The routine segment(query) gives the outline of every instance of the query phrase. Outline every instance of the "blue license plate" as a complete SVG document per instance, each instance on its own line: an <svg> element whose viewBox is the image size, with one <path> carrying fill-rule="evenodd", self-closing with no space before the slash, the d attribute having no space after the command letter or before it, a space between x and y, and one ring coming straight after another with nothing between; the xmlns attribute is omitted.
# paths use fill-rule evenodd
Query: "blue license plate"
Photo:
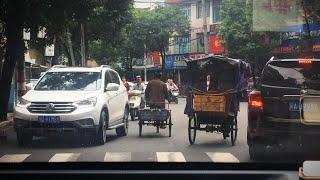
<svg viewBox="0 0 320 180"><path fill-rule="evenodd" d="M60 123L60 117L58 116L39 116L38 119L39 122L44 123L55 124Z"/></svg>
<svg viewBox="0 0 320 180"><path fill-rule="evenodd" d="M289 111L295 112L299 112L300 110L300 105L299 101L291 101L293 102L289 102Z"/></svg>

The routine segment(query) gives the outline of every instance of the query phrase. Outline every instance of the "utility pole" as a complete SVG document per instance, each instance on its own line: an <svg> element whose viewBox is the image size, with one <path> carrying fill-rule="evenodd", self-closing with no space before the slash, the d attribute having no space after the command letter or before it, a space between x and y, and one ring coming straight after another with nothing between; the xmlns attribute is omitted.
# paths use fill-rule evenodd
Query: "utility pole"
<svg viewBox="0 0 320 180"><path fill-rule="evenodd" d="M203 23L203 27L204 43L204 51L207 56L208 52L208 49L209 45L208 41L208 37L207 22L207 10L209 10L209 6L207 9L206 6L206 0L202 0L201 2L202 8L202 13Z"/></svg>
<svg viewBox="0 0 320 180"><path fill-rule="evenodd" d="M146 69L147 61L147 53L146 44L144 44L144 51L145 49L144 54L144 81L147 81L147 67Z"/></svg>
<svg viewBox="0 0 320 180"><path fill-rule="evenodd" d="M84 24L82 23L80 24L81 38L81 44L80 42L81 50L81 64L84 68L86 62L84 61L86 61L85 56L85 39L84 28Z"/></svg>

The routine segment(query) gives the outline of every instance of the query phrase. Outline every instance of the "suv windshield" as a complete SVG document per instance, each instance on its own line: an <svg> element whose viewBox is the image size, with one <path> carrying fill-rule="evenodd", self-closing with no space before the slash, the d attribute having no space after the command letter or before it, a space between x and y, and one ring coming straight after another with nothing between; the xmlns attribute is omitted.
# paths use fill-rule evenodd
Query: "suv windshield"
<svg viewBox="0 0 320 180"><path fill-rule="evenodd" d="M40 81L37 85L36 84L35 90L56 91L90 91L99 90L101 87L101 73L99 72L48 72Z"/></svg>
<svg viewBox="0 0 320 180"><path fill-rule="evenodd" d="M312 63L308 64L299 63L298 59L297 61L288 61L282 62L280 61L272 62L266 66L264 70L263 79L263 83L266 85L286 87L297 88L304 88L311 89L320 90L320 61L312 61Z"/></svg>

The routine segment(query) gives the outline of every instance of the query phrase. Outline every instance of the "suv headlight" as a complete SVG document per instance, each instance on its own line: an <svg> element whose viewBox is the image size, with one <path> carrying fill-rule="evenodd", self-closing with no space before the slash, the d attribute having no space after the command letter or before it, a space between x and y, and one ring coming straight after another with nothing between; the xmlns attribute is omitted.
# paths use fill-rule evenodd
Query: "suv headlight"
<svg viewBox="0 0 320 180"><path fill-rule="evenodd" d="M26 100L23 98L19 98L17 101L17 106L22 107L28 107L26 106L30 105L31 102L27 100Z"/></svg>
<svg viewBox="0 0 320 180"><path fill-rule="evenodd" d="M96 105L97 101L97 97L94 97L90 98L76 102L74 104L79 107L89 107L87 106L91 107L94 107Z"/></svg>

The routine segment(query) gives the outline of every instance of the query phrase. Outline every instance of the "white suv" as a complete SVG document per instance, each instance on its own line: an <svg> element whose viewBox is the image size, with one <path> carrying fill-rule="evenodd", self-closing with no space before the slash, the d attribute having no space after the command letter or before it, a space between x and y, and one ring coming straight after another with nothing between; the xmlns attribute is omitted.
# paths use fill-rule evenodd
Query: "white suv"
<svg viewBox="0 0 320 180"><path fill-rule="evenodd" d="M53 67L41 77L34 87L29 91L20 99L15 107L14 114L14 127L17 134L18 144L25 145L32 141L33 136L46 136L69 135L87 136L94 137L96 144L104 144L106 141L106 130L115 129L118 136L123 136L127 135L128 125L128 98L126 89L119 77L118 73L106 65L96 68L74 67Z"/></svg>

